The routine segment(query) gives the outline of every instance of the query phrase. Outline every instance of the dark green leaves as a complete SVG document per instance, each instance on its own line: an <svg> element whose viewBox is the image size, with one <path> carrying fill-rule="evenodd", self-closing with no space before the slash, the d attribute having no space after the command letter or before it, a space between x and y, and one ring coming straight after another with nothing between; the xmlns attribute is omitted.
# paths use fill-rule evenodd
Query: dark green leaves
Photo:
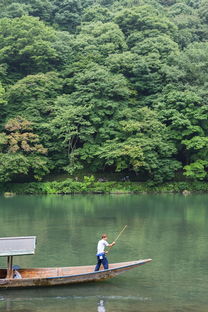
<svg viewBox="0 0 208 312"><path fill-rule="evenodd" d="M18 0L14 1L0 1L0 106L1 110L0 131L1 160L0 175L2 181L14 179L17 175L26 175L40 177L50 170L74 172L82 167L90 171L108 170L124 172L133 171L141 178L158 182L173 179L178 170L183 178L196 179L207 179L208 135L208 90L207 1L123 0L119 1L105 0L94 1L90 0ZM8 127L9 123L22 125L20 118L28 125L33 122L30 129L14 129L10 131ZM42 148L47 148L47 155L39 153Z"/></svg>

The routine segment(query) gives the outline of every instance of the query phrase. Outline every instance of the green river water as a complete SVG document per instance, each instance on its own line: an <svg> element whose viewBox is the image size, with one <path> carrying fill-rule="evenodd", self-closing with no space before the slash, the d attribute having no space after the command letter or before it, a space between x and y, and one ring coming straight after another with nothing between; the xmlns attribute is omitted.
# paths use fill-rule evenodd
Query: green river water
<svg viewBox="0 0 208 312"><path fill-rule="evenodd" d="M45 267L96 264L96 259L95 255L97 242L102 232L108 232L109 243L115 238L125 224L129 225L109 255L109 262L120 262L148 258L153 258L151 262L104 282L62 287L16 290L0 290L0 311L30 312L81 311L110 312L126 311L157 312L208 312L208 195L191 195L187 196L166 194L164 195L109 195L19 196L8 198L0 197L0 237L36 235L37 239L36 255L16 257L14 262L22 267ZM6 259L0 258L0 267L6 266Z"/></svg>

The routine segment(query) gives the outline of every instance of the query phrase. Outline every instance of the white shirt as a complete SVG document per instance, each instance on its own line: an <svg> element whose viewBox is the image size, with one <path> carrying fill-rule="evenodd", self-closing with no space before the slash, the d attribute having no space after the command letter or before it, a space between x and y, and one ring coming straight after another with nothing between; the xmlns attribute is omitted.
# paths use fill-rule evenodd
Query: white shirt
<svg viewBox="0 0 208 312"><path fill-rule="evenodd" d="M109 243L105 240L103 239L99 241L97 247L97 254L103 253L106 246L109 246Z"/></svg>
<svg viewBox="0 0 208 312"><path fill-rule="evenodd" d="M16 270L15 269L13 278L16 279L21 279L22 277L20 273Z"/></svg>

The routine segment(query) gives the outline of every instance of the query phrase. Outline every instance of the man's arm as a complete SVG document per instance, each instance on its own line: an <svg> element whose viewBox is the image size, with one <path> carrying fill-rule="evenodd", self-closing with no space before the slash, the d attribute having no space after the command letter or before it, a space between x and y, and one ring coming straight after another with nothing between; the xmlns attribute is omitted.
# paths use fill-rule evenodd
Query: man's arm
<svg viewBox="0 0 208 312"><path fill-rule="evenodd" d="M110 243L112 244L108 244L108 248L109 246L110 248L114 246L115 244L115 242ZM105 255L106 254L110 251L108 250L109 251L105 251Z"/></svg>

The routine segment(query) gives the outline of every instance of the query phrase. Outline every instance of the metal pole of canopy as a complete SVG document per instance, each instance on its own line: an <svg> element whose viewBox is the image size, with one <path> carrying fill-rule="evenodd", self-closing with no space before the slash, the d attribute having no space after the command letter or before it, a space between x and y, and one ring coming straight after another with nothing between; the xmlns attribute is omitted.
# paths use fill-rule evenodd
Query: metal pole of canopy
<svg viewBox="0 0 208 312"><path fill-rule="evenodd" d="M7 277L5 278L9 279L13 278L13 271L12 267L13 263L13 256L8 256L7 259Z"/></svg>

